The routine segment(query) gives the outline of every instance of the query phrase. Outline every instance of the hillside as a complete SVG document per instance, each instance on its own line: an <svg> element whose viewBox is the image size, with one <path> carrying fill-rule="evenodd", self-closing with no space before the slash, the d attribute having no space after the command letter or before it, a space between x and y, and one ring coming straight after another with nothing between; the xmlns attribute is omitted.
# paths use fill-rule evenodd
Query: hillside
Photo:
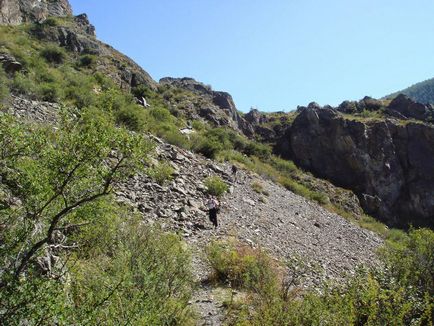
<svg viewBox="0 0 434 326"><path fill-rule="evenodd" d="M395 98L398 94L403 94L409 97L413 100L420 103L425 103L434 104L434 78L432 78L427 80L417 83L409 87L402 90L389 95L384 97L387 99L391 99Z"/></svg>
<svg viewBox="0 0 434 326"><path fill-rule="evenodd" d="M404 206L422 214L411 220L429 224L431 182L429 169L432 126L424 120L425 106L421 107L422 120L404 114L416 104L405 99L384 109L382 102L367 98L360 102L343 104L340 108L321 108L314 103L293 113L238 112L230 95L190 78L164 78L157 82L131 59L95 38L95 29L84 14L73 17L68 1L6 0L0 4L0 325L263 325L365 324L368 320L375 324L431 323L433 284L433 232L428 229L405 231L391 229L366 214L365 194L389 205L383 191L399 176L414 196L399 196ZM354 167L368 183L344 183L333 178L336 169L351 176ZM218 228L214 229L208 217L208 201L211 195L219 199ZM410 153L416 157L395 175L395 163ZM281 157L289 158L317 175L354 190L344 189L301 169L294 162ZM366 131L364 141L352 140L353 129ZM386 130L402 141L397 153L387 150L398 142ZM357 165L359 158L350 153L360 154L366 164ZM382 173L387 173L392 182L383 182ZM354 159L347 162L337 158L348 155ZM415 133L421 148L411 142ZM423 187L419 171L426 171ZM317 167L325 162L325 172ZM382 169L390 162L393 169Z"/></svg>

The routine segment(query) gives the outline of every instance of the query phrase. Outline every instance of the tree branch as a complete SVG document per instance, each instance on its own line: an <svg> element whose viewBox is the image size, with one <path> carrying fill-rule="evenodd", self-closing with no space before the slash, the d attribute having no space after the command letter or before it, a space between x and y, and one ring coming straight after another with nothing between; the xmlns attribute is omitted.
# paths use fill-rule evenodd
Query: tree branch
<svg viewBox="0 0 434 326"><path fill-rule="evenodd" d="M76 202L75 203L64 208L54 216L51 220L49 229L48 229L46 237L34 244L31 248L23 257L19 265L14 274L15 278L19 278L20 274L24 271L28 263L38 250L47 243L51 242L53 233L56 229L58 224L63 217L71 212L77 208L85 204L93 201L101 197L109 194L111 190L110 187L113 181L114 175L120 167L125 158L121 158L117 163L112 169L108 175L103 188L101 191L93 195L81 199Z"/></svg>

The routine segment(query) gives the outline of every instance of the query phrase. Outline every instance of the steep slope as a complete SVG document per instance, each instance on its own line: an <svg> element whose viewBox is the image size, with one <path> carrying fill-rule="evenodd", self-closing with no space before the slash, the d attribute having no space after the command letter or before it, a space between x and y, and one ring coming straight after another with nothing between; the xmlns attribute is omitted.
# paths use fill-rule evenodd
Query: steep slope
<svg viewBox="0 0 434 326"><path fill-rule="evenodd" d="M127 182L117 185L115 192L117 201L135 207L142 216L145 223L151 224L160 224L164 230L175 232L182 236L193 252L193 270L199 286L191 302L201 316L201 325L221 324L225 313L220 299L215 296L215 291L226 290L213 287L206 283L211 271L204 249L214 240L235 239L249 246L262 248L278 261L297 259L306 263L308 267L303 275L304 282L301 286L319 285L326 280L337 279L353 274L359 265L377 265L376 250L384 241L372 232L365 230L326 210L314 202L308 200L252 172L241 170L235 179L231 172L231 166L227 164L219 164L202 156L166 143L160 139L150 136L158 145L152 161L168 162L173 169L172 178L163 185L157 184L148 174L138 174L131 176ZM26 100L15 97L13 106L8 109L9 113L26 120L52 124L58 122L58 106L54 104ZM222 210L219 216L220 226L218 230L214 230L209 222L205 205L207 193L204 181L208 176L219 176L230 185L230 192L222 198ZM253 183L262 185L263 191L261 195L254 190Z"/></svg>
<svg viewBox="0 0 434 326"><path fill-rule="evenodd" d="M384 98L390 99L395 98L397 95L402 94L406 95L415 101L421 103L427 103L434 104L434 78L433 78L417 83L407 88L389 95Z"/></svg>
<svg viewBox="0 0 434 326"><path fill-rule="evenodd" d="M206 258L205 249L213 240L235 239L250 246L263 248L277 260L282 261L297 259L306 263L308 267L305 273L302 286L319 285L326 280L335 280L353 274L359 265L371 266L377 264L376 251L383 241L374 233L361 228L286 189L247 171L239 171L236 179L231 176L230 165L221 165L192 153L161 142L157 149L158 159L170 161L175 170L173 180L164 186L157 185L147 175L137 175L133 177L117 191L118 200L136 206L148 223L161 223L164 229L180 233L193 251L193 267L199 286L192 301L201 318L201 325L221 325L225 313L222 302L214 292L219 290L206 283L212 271ZM215 231L207 218L206 199L206 189L203 182L208 176L220 176L231 185L230 193L222 197L222 209L219 215L220 228ZM259 182L270 195L266 197L255 192L252 186L252 182Z"/></svg>

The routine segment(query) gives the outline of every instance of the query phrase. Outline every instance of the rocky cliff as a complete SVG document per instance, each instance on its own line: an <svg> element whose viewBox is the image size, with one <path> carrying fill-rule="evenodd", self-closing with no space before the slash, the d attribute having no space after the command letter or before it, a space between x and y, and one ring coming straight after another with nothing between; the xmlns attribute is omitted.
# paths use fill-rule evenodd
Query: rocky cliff
<svg viewBox="0 0 434 326"><path fill-rule="evenodd" d="M72 16L72 11L71 6L67 0L0 0L0 24L5 24L16 25L27 22L41 22L50 16Z"/></svg>
<svg viewBox="0 0 434 326"><path fill-rule="evenodd" d="M320 177L325 178L340 186L351 189L357 194L366 212L378 217L390 225L405 227L410 225L434 227L434 125L390 119L378 120L360 119L343 116L332 108L320 108L312 105L302 110L277 146L278 152L295 160L299 165Z"/></svg>
<svg viewBox="0 0 434 326"><path fill-rule="evenodd" d="M202 119L207 121L216 126L227 126L235 130L238 130L249 136L253 135L254 131L251 125L240 115L230 94L226 92L219 91L215 91L209 86L197 81L192 78L178 78L167 77L160 79L159 84L164 87L169 87L186 91L194 95L181 106L176 103L172 99L168 99L170 105L176 109L181 108L183 114L189 119Z"/></svg>

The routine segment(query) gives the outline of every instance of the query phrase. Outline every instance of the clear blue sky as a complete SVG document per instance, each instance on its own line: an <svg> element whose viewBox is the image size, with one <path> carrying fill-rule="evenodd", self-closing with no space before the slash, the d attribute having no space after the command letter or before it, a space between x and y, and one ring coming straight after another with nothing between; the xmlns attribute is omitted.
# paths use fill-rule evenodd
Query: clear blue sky
<svg viewBox="0 0 434 326"><path fill-rule="evenodd" d="M214 89L226 91L232 94L239 110L246 111L253 106L265 111L290 110L313 101L323 104L336 105L346 99L359 99L366 95L380 97L434 76L434 1L430 0L203 0L70 0L75 14L86 12L96 27L98 37L132 58L157 80L164 76L182 77L187 76L212 85Z"/></svg>

